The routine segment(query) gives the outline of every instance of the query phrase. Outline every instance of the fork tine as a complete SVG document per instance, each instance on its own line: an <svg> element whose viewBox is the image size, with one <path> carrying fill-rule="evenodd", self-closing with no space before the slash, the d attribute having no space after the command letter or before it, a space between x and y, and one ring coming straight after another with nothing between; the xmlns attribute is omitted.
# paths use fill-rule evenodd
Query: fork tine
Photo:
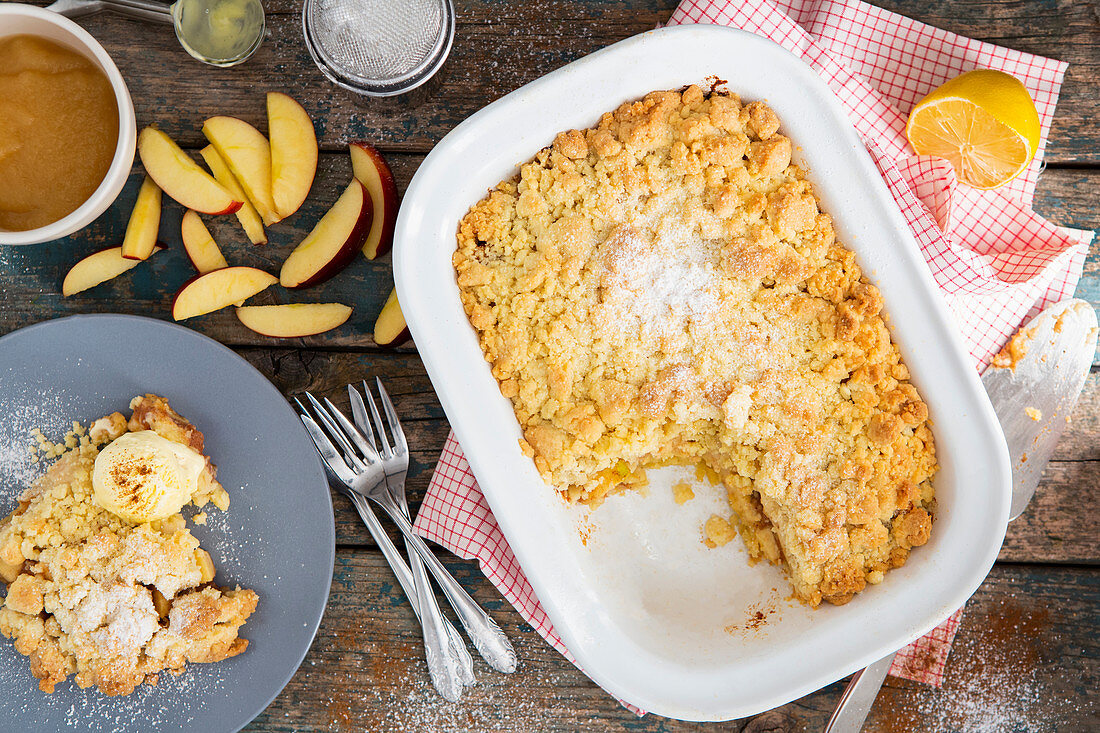
<svg viewBox="0 0 1100 733"><path fill-rule="evenodd" d="M317 399L308 391L304 392L304 393L312 409L312 414L319 415L324 412L323 408Z"/></svg>
<svg viewBox="0 0 1100 733"><path fill-rule="evenodd" d="M323 402L328 409L329 414L339 424L343 431L360 450L365 457L368 463L373 463L380 459L375 447L368 443L365 437L331 401L326 397Z"/></svg>
<svg viewBox="0 0 1100 733"><path fill-rule="evenodd" d="M348 384L347 389L351 405L354 421L359 430L364 434L377 453L378 447L362 397L352 384Z"/></svg>
<svg viewBox="0 0 1100 733"><path fill-rule="evenodd" d="M307 414L302 414L300 418L325 464L341 481L348 482L354 480L354 472L341 458L335 447L314 420Z"/></svg>
<svg viewBox="0 0 1100 733"><path fill-rule="evenodd" d="M393 457L394 453L386 436L385 430L370 389L364 379L363 385L366 398L374 424L376 428L379 439L380 447L380 453L385 460Z"/></svg>
<svg viewBox="0 0 1100 733"><path fill-rule="evenodd" d="M316 425L316 421L313 417L315 413L310 407L305 404L296 396L292 398L298 407L300 416L309 417Z"/></svg>
<svg viewBox="0 0 1100 733"><path fill-rule="evenodd" d="M376 383L386 416L396 448L397 455L408 453L408 448L404 433L395 409L390 398L381 381L380 378L376 377Z"/></svg>
<svg viewBox="0 0 1100 733"><path fill-rule="evenodd" d="M308 390L305 395L313 407L316 415L327 430L330 436L335 439L343 450L345 461L349 462L351 466L361 472L365 470L365 466L363 462L358 456L343 432L321 404Z"/></svg>

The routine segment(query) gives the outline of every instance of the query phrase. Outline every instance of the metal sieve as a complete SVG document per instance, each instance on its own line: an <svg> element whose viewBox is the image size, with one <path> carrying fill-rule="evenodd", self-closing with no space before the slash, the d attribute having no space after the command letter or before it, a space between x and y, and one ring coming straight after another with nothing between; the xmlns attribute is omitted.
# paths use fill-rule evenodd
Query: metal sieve
<svg viewBox="0 0 1100 733"><path fill-rule="evenodd" d="M305 0L303 7L303 31L306 45L313 59L324 75L339 86L361 94L373 96L390 96L404 93L424 83L439 70L450 50L454 34L455 16L452 0Z"/></svg>

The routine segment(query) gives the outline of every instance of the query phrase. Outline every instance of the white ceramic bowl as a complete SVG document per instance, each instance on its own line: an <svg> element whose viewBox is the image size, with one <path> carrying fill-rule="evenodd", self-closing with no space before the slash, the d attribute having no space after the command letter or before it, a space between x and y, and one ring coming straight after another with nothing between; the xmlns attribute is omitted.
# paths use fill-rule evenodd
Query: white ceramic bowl
<svg viewBox="0 0 1100 733"><path fill-rule="evenodd" d="M74 49L97 64L107 76L115 93L119 120L118 143L110 166L102 182L89 198L71 213L57 221L37 229L14 232L0 229L0 245L21 245L51 241L68 235L90 224L112 204L122 189L127 179L134 159L136 142L136 122L132 100L125 82L116 66L104 49L92 36L70 19L42 8L21 4L0 2L0 38L15 35L29 34L49 39Z"/></svg>
<svg viewBox="0 0 1100 733"><path fill-rule="evenodd" d="M987 575L1004 537L1010 494L1009 458L999 424L907 225L837 100L814 72L791 54L761 37L716 26L683 26L649 32L590 55L518 90L471 116L438 144L418 170L403 201L396 230L394 263L399 299L426 368L493 513L554 626L585 672L617 697L661 715L694 721L745 717L787 703L896 650L931 629L964 603ZM560 500L518 448L519 428L509 401L502 397L462 308L451 262L457 223L466 210L564 129L589 127L620 103L657 89L675 89L714 75L747 100L764 99L777 111L845 245L853 249L884 297L894 335L932 414L940 468L935 483L939 505L929 544L914 550L906 564L844 606L812 609L787 601L788 583L776 569L762 563L750 568L739 540L711 552L701 548L701 524L708 512L723 506L719 489L698 485L697 498L679 508L670 500L673 469L655 473L649 496L613 496L590 516ZM745 623L761 610L764 624Z"/></svg>

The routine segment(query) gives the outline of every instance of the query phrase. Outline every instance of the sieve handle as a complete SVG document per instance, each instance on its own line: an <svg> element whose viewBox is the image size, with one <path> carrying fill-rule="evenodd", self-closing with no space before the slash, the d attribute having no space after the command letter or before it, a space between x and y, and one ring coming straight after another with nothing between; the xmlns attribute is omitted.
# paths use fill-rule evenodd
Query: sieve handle
<svg viewBox="0 0 1100 733"><path fill-rule="evenodd" d="M77 18L108 10L136 19L169 24L174 23L171 11L171 6L149 0L58 0L46 8L70 18Z"/></svg>

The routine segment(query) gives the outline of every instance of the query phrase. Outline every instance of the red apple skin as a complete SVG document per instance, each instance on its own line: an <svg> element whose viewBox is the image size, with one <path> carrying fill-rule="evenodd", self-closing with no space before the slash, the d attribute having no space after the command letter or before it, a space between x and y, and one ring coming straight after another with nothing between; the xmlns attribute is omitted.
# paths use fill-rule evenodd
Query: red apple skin
<svg viewBox="0 0 1100 733"><path fill-rule="evenodd" d="M223 215L236 213L240 209L243 204L235 201L231 206L221 211L211 212L210 215Z"/></svg>
<svg viewBox="0 0 1100 733"><path fill-rule="evenodd" d="M349 145L361 151L374 166L381 184L381 201L374 201L376 217L381 221L377 242L372 245L370 237L364 247L364 255L369 259L374 259L388 253L392 247L393 237L399 205L399 200L395 180L391 169L380 152L370 144L362 141L355 141ZM352 156L354 172L356 156L353 151ZM372 193L372 199L376 197Z"/></svg>
<svg viewBox="0 0 1100 733"><path fill-rule="evenodd" d="M219 153L258 212L267 227L282 219L274 211L270 187L270 145L266 138L250 124L237 118L221 115L206 119L203 125L203 133ZM259 150L261 158L266 157L266 163L258 168L260 179L243 177L246 172L238 169L238 163L250 160L243 152L236 158L228 153L228 149L224 145L228 142L245 143L253 150Z"/></svg>
<svg viewBox="0 0 1100 733"><path fill-rule="evenodd" d="M396 290L392 290L377 318L374 326L373 335L376 345L383 348L392 349L408 341L411 335L397 299ZM391 336L380 332L384 330L386 325L391 325L398 322L401 328Z"/></svg>
<svg viewBox="0 0 1100 733"><path fill-rule="evenodd" d="M411 340L411 333L407 326L397 334L392 341L381 343L377 343L377 346L384 349L395 349Z"/></svg>
<svg viewBox="0 0 1100 733"><path fill-rule="evenodd" d="M196 280L204 275L204 273L197 273L190 277L181 285L173 296L170 306L169 311L174 310L175 305L181 293L182 293Z"/></svg>
<svg viewBox="0 0 1100 733"><path fill-rule="evenodd" d="M355 180L362 190L363 198L363 204L355 224L338 252L323 266L311 276L299 284L292 286L283 285L289 289L301 289L311 287L322 283L330 279L347 267L354 259L357 252L361 251L365 238L369 232L374 212L372 199L366 187L360 182Z"/></svg>
<svg viewBox="0 0 1100 733"><path fill-rule="evenodd" d="M113 247L106 247L90 254L78 261L66 274L66 278L77 265L94 256L110 250L121 249L120 245ZM70 297L108 282L116 278L108 278L88 288L83 288L74 292L64 293L64 278L62 284L62 293L63 297ZM153 253L162 250L167 249L167 246L158 239L154 247ZM130 269L133 269L144 260L130 260L133 264ZM130 270L125 270L122 274Z"/></svg>
<svg viewBox="0 0 1100 733"><path fill-rule="evenodd" d="M177 149L178 145L169 137L154 126L142 130L139 135L138 146L138 153L146 170L146 172L156 185L168 196L178 201L178 198L168 191L178 192L170 179L158 180L158 176L164 172L158 173L159 167L155 165L150 166L142 154L142 136L147 134L146 130L152 130L164 136ZM234 213L241 208L244 202L232 200L232 196L227 190L227 195L231 200L227 207L219 211L201 211L210 215L221 215ZM189 201L180 203L188 208L196 208L187 204L194 203ZM195 168L201 171L197 164L191 161Z"/></svg>

